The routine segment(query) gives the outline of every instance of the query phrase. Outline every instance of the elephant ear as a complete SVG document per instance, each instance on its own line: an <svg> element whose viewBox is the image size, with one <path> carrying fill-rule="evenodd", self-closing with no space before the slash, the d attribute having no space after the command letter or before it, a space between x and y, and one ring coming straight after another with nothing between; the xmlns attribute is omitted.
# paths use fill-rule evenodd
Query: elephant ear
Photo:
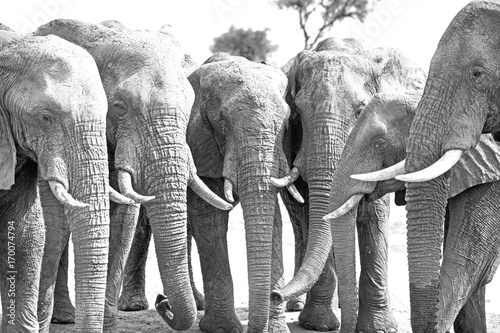
<svg viewBox="0 0 500 333"><path fill-rule="evenodd" d="M479 143L475 148L465 152L459 162L451 170L449 198L454 196L473 186L500 180L500 147L491 135L482 135Z"/></svg>
<svg viewBox="0 0 500 333"><path fill-rule="evenodd" d="M0 112L0 181L0 190L9 190L14 183L15 179L16 156L16 152L15 143L12 135L10 126L6 115L5 115Z"/></svg>
<svg viewBox="0 0 500 333"><path fill-rule="evenodd" d="M223 165L224 159L216 140L213 128L210 124L206 115L207 107L203 102L202 97L204 87L202 86L200 78L203 72L203 66L190 74L188 78L195 92L195 100L191 112L190 120L187 130L187 142L191 150L194 162L199 176L214 178L218 178L222 177Z"/></svg>

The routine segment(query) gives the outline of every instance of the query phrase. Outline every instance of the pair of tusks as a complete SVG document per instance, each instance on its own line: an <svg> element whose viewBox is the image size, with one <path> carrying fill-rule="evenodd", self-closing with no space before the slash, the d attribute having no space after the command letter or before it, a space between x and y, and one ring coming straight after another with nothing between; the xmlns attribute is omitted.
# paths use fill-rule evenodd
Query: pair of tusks
<svg viewBox="0 0 500 333"><path fill-rule="evenodd" d="M303 203L305 202L303 198L300 194L297 189L293 183L294 182L298 179L300 175L299 171L297 167L293 167L290 173L283 177L279 179L272 177L270 179L270 183L275 186L280 188L285 187L286 187L289 192L299 203Z"/></svg>
<svg viewBox="0 0 500 333"><path fill-rule="evenodd" d="M426 168L416 172L408 174L404 174L405 168L405 160L385 169L374 172L363 174L351 175L351 178L363 181L381 181L394 178L401 181L410 182L424 182L438 177L452 168L460 159L464 151L456 149L447 151L440 159L430 166ZM364 195L365 194L357 194L348 199L341 207L322 218L328 222L331 220L344 215L357 205Z"/></svg>
<svg viewBox="0 0 500 333"><path fill-rule="evenodd" d="M363 181L380 181L395 178L395 179L407 182L423 182L431 180L440 176L451 169L460 159L464 152L463 150L455 149L448 151L436 162L428 167L416 172L408 174L404 174L405 170L405 160L385 169L369 173L363 174L351 175L351 178Z"/></svg>
<svg viewBox="0 0 500 333"><path fill-rule="evenodd" d="M110 188L109 196L110 200L120 204L127 204L144 203L153 200L156 196L144 196L139 194L133 189L131 175L127 172L119 169L118 174L118 184L121 192L119 192L112 188ZM223 200L210 190L198 176L195 173L189 184L193 191L210 204L222 210L230 210L234 207L229 203ZM81 202L73 198L67 191L62 184L55 181L49 181L49 186L56 197L65 207L78 208L88 207L89 205Z"/></svg>

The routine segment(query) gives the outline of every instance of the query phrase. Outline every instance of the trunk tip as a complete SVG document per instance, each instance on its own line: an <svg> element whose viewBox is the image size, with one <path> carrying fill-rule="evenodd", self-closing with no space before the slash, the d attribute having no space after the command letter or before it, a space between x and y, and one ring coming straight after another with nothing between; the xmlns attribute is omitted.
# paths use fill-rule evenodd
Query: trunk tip
<svg viewBox="0 0 500 333"><path fill-rule="evenodd" d="M273 290L270 295L270 299L272 304L277 305L282 303L285 301L284 296L281 291L277 290Z"/></svg>

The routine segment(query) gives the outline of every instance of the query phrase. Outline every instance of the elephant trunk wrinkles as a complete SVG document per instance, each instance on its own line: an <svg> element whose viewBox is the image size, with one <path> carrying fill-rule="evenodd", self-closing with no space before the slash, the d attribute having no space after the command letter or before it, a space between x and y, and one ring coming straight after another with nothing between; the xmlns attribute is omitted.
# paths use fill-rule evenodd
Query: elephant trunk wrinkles
<svg viewBox="0 0 500 333"><path fill-rule="evenodd" d="M448 186L447 174L424 183L408 183L406 194L408 256L412 330L416 332L436 332L439 285L440 261L442 254L442 247ZM441 156L441 147L438 140L442 135L443 128L439 121L441 107L427 104L427 100L423 99L411 128L407 150L406 169L407 173L420 170L434 163ZM426 116L430 114L435 117Z"/></svg>
<svg viewBox="0 0 500 333"><path fill-rule="evenodd" d="M144 204L149 216L155 244L156 253L164 291L166 298L162 296L157 299L157 309L170 327L176 330L187 330L194 324L196 317L196 307L189 280L187 246L187 197L186 193L189 174L188 157L183 143L170 144L168 149L155 150L156 159L145 167L146 187L151 195L155 195L156 199Z"/></svg>
<svg viewBox="0 0 500 333"><path fill-rule="evenodd" d="M357 285L356 262L356 227L357 209L353 209L344 215L331 221L331 225L332 235L336 235L333 241L333 248L335 260L335 268L338 280L339 307L341 308L341 328L342 332L354 332L356 327L359 305ZM344 160L342 159L334 175L330 192L330 211L337 209L352 195L353 186L353 182L345 172L349 166L354 164L345 165Z"/></svg>
<svg viewBox="0 0 500 333"><path fill-rule="evenodd" d="M80 139L83 135L81 142L76 142L73 146L80 154L68 154L69 170L76 170L69 175L69 191L76 199L88 204L87 208L70 208L67 212L74 246L76 305L75 321L77 332L102 332L109 245L109 202L108 198L109 188L108 161L107 156L104 125L97 126L83 123L74 125L77 133L84 133L76 136Z"/></svg>
<svg viewBox="0 0 500 333"><path fill-rule="evenodd" d="M240 138L238 144L237 160L239 165L238 176L238 190L242 207L245 224L247 251L249 291L249 315L248 332L267 332L270 306L269 295L271 289L272 255L272 240L277 191L270 183L270 177L279 174L279 163L277 151L274 146L275 135L263 133L260 138Z"/></svg>
<svg viewBox="0 0 500 333"><path fill-rule="evenodd" d="M310 204L309 221L309 234L306 251L304 256L303 263L290 282L280 290L271 294L272 298L276 301L283 301L299 295L310 289L319 278L328 257L332 249L332 237L330 224L323 221L323 217L329 213L329 205L330 185L335 169L335 165L339 158L343 147L343 138L339 139L333 136L332 128L328 126L323 125L318 127L316 135L309 140L310 144L307 145L306 153L307 159L306 176L309 188L309 200ZM315 145L316 141L325 143L321 145Z"/></svg>

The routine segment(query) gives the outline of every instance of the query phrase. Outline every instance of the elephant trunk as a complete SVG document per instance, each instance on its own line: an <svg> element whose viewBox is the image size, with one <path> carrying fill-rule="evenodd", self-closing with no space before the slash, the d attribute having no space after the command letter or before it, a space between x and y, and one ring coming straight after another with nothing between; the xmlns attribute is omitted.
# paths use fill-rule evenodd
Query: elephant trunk
<svg viewBox="0 0 500 333"><path fill-rule="evenodd" d="M248 332L267 332L270 306L269 295L271 289L273 230L276 203L277 189L270 184L270 177L279 173L279 166L277 162L277 155L274 145L275 139L271 140L265 137L253 138L246 137L238 140L237 160L239 165L238 172L238 191L242 207L245 224L247 251L249 291L249 315ZM255 154L257 150L261 154Z"/></svg>
<svg viewBox="0 0 500 333"><path fill-rule="evenodd" d="M190 284L188 268L187 239L187 185L189 174L188 160L185 149L179 149L175 146L164 150L167 158L160 158L147 165L145 175L149 175L146 181L148 190L157 198L145 204L149 217L154 239L157 259L165 295L159 295L155 305L158 312L171 328L178 330L186 330L194 324L196 317L196 307Z"/></svg>
<svg viewBox="0 0 500 333"><path fill-rule="evenodd" d="M406 199L408 256L410 291L411 315L412 328L414 332L425 332L434 331L437 323L437 314L439 285L440 263L442 252L445 213L447 201L448 182L446 174L427 182L421 183L407 183ZM441 155L441 148L438 139L442 134L443 129L439 122L440 113L441 106L428 105L427 100L423 99L411 128L407 148L406 173L418 171L434 163ZM434 119L428 116L433 110Z"/></svg>
<svg viewBox="0 0 500 333"><path fill-rule="evenodd" d="M109 240L109 188L108 163L105 136L105 127L102 123L100 126L85 124L75 124L76 131L84 134L75 136L83 139L72 146L80 153L72 157L69 153L69 170L72 170L69 181L69 191L75 199L88 204L88 207L80 208L66 208L74 247L76 300L75 327L78 332L102 332L107 271Z"/></svg>
<svg viewBox="0 0 500 333"><path fill-rule="evenodd" d="M307 156L308 157L305 177L308 183L310 208L309 217L309 234L307 246L302 265L296 273L291 281L280 290L276 290L271 293L271 297L274 302L279 303L302 294L311 288L318 279L323 269L327 259L332 249L332 236L330 223L323 220L323 217L329 213L329 207L330 185L335 169L335 165L341 154L344 140L335 139L331 134L331 130L334 126L327 124L332 121L325 120L326 125L318 125L315 136L308 142L323 142L323 145L318 145L310 144L306 146Z"/></svg>

